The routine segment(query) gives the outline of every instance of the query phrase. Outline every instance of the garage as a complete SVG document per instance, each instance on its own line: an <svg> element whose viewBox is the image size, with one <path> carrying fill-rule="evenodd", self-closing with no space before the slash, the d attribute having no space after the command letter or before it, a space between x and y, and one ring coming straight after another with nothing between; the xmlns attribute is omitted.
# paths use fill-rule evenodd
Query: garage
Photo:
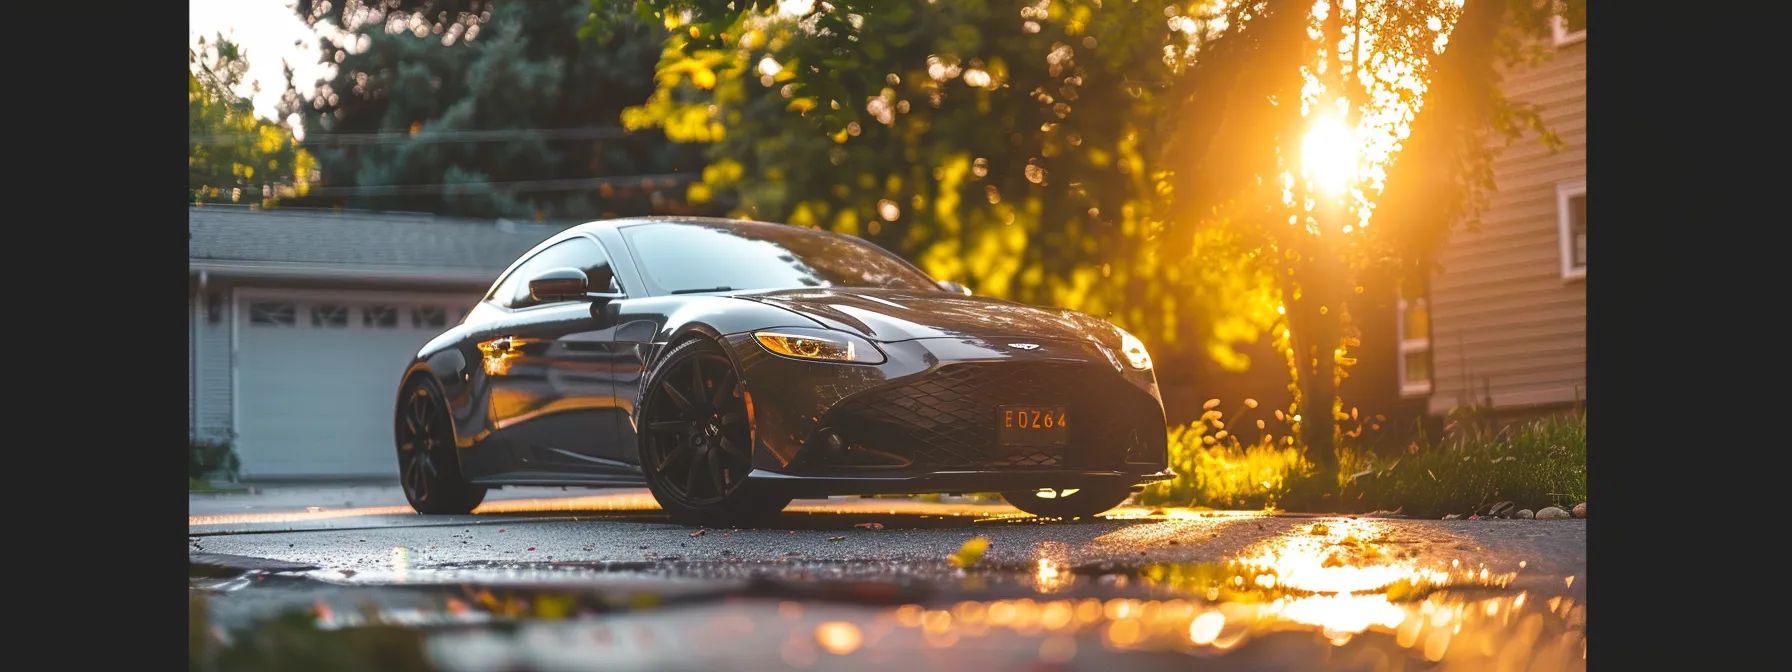
<svg viewBox="0 0 1792 672"><path fill-rule="evenodd" d="M309 292L238 288L234 302L234 422L243 478L397 478L392 442L392 412L399 377L411 358L426 342L462 317L472 304L467 294L407 294L347 291Z"/></svg>

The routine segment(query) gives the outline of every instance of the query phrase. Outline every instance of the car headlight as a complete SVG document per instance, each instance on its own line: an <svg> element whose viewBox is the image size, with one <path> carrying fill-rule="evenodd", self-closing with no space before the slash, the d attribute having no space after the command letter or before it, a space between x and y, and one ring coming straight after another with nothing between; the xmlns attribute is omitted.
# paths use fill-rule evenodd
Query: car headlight
<svg viewBox="0 0 1792 672"><path fill-rule="evenodd" d="M884 354L868 341L842 332L804 329L783 329L782 330L755 332L754 337L767 350L778 355L799 359L865 364L878 364L884 361Z"/></svg>
<svg viewBox="0 0 1792 672"><path fill-rule="evenodd" d="M1152 366L1152 360L1147 350L1142 342L1134 336L1123 329L1119 329L1122 336L1122 355L1131 367L1138 370L1150 370Z"/></svg>

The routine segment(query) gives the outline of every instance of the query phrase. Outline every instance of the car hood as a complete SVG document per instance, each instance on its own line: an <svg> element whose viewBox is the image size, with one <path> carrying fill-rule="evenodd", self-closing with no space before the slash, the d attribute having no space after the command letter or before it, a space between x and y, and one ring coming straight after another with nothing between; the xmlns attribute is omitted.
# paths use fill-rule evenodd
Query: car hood
<svg viewBox="0 0 1792 672"><path fill-rule="evenodd" d="M858 334L874 341L885 343L926 338L1093 340L1107 345L1118 339L1114 326L1100 319L1073 311L1033 306L1009 301L941 292L855 288L847 289L797 289L741 294L736 297L785 308L833 328Z"/></svg>

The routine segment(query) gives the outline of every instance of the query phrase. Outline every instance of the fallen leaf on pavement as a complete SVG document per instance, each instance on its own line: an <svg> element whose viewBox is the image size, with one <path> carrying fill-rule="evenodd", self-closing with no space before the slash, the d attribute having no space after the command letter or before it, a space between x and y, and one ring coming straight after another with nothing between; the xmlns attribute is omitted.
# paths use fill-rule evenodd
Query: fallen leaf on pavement
<svg viewBox="0 0 1792 672"><path fill-rule="evenodd" d="M831 542L841 541L845 539L845 536L834 536L827 539Z"/></svg>
<svg viewBox="0 0 1792 672"><path fill-rule="evenodd" d="M699 530L693 532L688 536L693 537L704 536L708 531L704 529L699 529Z"/></svg>
<svg viewBox="0 0 1792 672"><path fill-rule="evenodd" d="M860 523L855 525L856 528L877 530L885 528L881 523L875 522L868 522L864 523Z"/></svg>
<svg viewBox="0 0 1792 672"><path fill-rule="evenodd" d="M965 542L958 551L947 558L949 563L955 567L965 568L975 565L981 558L987 549L989 542L988 538L976 537Z"/></svg>

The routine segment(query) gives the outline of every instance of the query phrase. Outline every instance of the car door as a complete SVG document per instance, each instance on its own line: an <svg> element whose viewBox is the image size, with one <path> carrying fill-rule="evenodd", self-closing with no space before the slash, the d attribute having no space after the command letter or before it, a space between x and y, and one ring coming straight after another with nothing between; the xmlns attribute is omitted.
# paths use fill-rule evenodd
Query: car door
<svg viewBox="0 0 1792 672"><path fill-rule="evenodd" d="M570 267L584 270L593 283L592 291L619 291L606 250L592 238L579 236L552 245L516 268L489 298L505 312L478 343L488 388L488 421L493 448L504 454L500 460L510 480L557 475L598 477L639 472L620 458L617 437L617 403L613 378L614 330L588 300L537 301L529 294L528 280L547 270Z"/></svg>

